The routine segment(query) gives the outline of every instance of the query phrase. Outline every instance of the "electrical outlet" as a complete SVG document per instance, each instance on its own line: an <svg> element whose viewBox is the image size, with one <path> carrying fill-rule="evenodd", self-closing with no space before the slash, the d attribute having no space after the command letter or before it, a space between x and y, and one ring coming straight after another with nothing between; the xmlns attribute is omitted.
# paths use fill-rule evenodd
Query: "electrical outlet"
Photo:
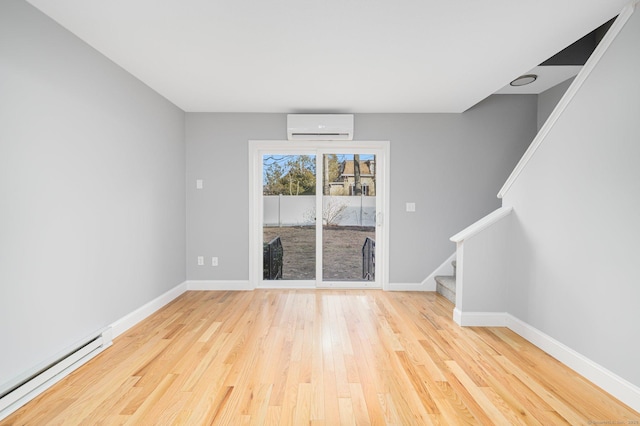
<svg viewBox="0 0 640 426"><path fill-rule="evenodd" d="M416 206L414 202L407 202L406 205L406 212L415 212L416 210Z"/></svg>
<svg viewBox="0 0 640 426"><path fill-rule="evenodd" d="M203 180L201 179L197 179L196 182L196 189L203 189Z"/></svg>
<svg viewBox="0 0 640 426"><path fill-rule="evenodd" d="M198 256L197 258L197 262L198 266L204 266L204 256Z"/></svg>
<svg viewBox="0 0 640 426"><path fill-rule="evenodd" d="M212 257L212 266L218 266L218 257Z"/></svg>

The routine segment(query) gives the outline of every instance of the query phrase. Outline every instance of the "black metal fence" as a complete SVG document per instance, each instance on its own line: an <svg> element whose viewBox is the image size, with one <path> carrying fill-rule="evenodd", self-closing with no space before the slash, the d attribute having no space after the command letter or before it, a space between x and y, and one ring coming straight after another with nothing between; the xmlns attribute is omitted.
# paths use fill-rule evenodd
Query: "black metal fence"
<svg viewBox="0 0 640 426"><path fill-rule="evenodd" d="M363 245L362 250L362 278L366 280L375 280L375 240L367 237Z"/></svg>
<svg viewBox="0 0 640 426"><path fill-rule="evenodd" d="M283 249L280 237L278 236L271 240L270 242L263 245L263 280L273 280L282 279L283 275Z"/></svg>

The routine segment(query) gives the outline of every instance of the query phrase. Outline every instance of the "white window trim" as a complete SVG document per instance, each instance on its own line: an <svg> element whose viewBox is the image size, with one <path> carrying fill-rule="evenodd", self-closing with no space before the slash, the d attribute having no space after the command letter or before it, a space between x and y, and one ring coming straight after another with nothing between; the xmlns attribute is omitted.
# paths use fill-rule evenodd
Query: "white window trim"
<svg viewBox="0 0 640 426"><path fill-rule="evenodd" d="M376 264L376 281L380 278L380 287L384 290L389 290L389 225L390 141L296 141L274 140L250 140L248 153L249 171L249 276L250 288L254 289L262 286L262 257L257 255L262 244L262 235L260 227L262 222L263 208L262 203L257 202L257 195L262 193L262 184L255 172L262 167L262 152L267 151L286 151L298 154L307 154L311 152L336 149L360 152L370 150L380 151L382 154L377 161L378 170L383 170L383 194L381 194L381 207L377 213L377 220L381 229L378 230L380 243L375 245L382 248L382 253L377 253L376 257L381 260ZM309 282L303 281L279 281L273 285L290 288L309 288ZM315 288L338 287L342 285L349 288L349 283L320 282L317 277Z"/></svg>

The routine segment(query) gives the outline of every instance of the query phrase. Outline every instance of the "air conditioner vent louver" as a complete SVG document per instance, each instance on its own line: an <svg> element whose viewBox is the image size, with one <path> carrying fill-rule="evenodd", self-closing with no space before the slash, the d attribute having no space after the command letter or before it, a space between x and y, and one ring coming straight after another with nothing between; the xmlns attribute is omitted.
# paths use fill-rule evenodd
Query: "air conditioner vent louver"
<svg viewBox="0 0 640 426"><path fill-rule="evenodd" d="M353 114L288 114L287 119L287 136L289 140L353 140Z"/></svg>

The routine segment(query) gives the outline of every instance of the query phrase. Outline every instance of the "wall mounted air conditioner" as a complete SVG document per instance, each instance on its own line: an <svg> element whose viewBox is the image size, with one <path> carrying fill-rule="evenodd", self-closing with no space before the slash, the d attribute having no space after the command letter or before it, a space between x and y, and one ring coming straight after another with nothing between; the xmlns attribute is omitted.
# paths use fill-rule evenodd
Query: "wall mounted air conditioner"
<svg viewBox="0 0 640 426"><path fill-rule="evenodd" d="M352 114L287 114L287 134L288 140L353 140L354 119Z"/></svg>

